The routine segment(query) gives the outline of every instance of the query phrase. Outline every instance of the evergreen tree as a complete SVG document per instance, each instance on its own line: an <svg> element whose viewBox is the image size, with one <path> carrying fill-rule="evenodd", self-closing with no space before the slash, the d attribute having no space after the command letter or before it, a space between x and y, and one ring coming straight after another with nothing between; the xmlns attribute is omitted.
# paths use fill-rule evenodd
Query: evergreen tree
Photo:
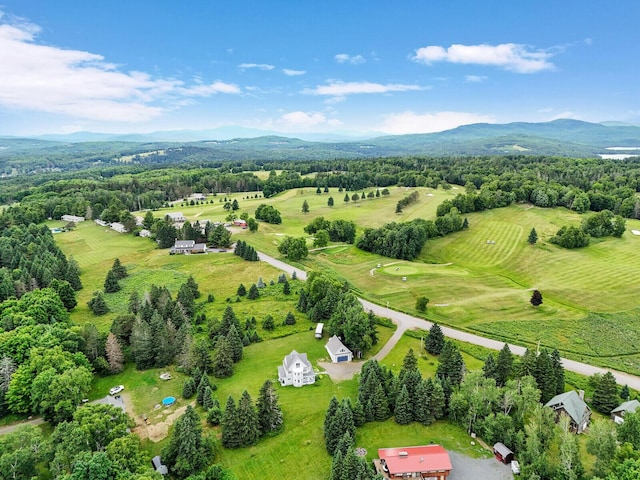
<svg viewBox="0 0 640 480"><path fill-rule="evenodd" d="M220 327L220 334L227 335L231 325L235 325L237 331L241 330L240 324L231 306L227 305L223 313L222 320Z"/></svg>
<svg viewBox="0 0 640 480"><path fill-rule="evenodd" d="M292 312L288 312L288 313L285 318L284 323L286 325L294 325L296 322L295 318Z"/></svg>
<svg viewBox="0 0 640 480"><path fill-rule="evenodd" d="M445 341L444 336L440 327L437 323L433 323L428 335L425 341L425 348L427 352L433 355L439 355L443 349Z"/></svg>
<svg viewBox="0 0 640 480"><path fill-rule="evenodd" d="M395 422L401 425L406 425L412 422L413 418L411 400L407 390L406 385L403 385L400 391L400 393L396 401L395 410Z"/></svg>
<svg viewBox="0 0 640 480"><path fill-rule="evenodd" d="M273 384L270 380L266 380L261 388L257 402L257 411L260 427L260 431L262 435L267 435L279 432L283 426L283 416Z"/></svg>
<svg viewBox="0 0 640 480"><path fill-rule="evenodd" d="M562 394L565 390L565 379L564 368L562 364L560 354L558 350L554 349L550 355L555 383L555 394Z"/></svg>
<svg viewBox="0 0 640 480"><path fill-rule="evenodd" d="M189 377L184 383L182 393L183 398L188 399L192 398L195 393L196 389L196 387L195 382L193 377Z"/></svg>
<svg viewBox="0 0 640 480"><path fill-rule="evenodd" d="M135 291L132 291L129 297L128 306L128 312L132 314L137 315L142 305L141 304L140 298L139 294L137 290L133 290Z"/></svg>
<svg viewBox="0 0 640 480"><path fill-rule="evenodd" d="M497 386L501 387L505 385L507 381L511 376L513 369L513 356L508 345L506 342L498 355L496 363L496 382Z"/></svg>
<svg viewBox="0 0 640 480"><path fill-rule="evenodd" d="M104 284L104 289L105 293L113 293L118 292L121 288L118 282L118 278L114 272L111 269L107 274Z"/></svg>
<svg viewBox="0 0 640 480"><path fill-rule="evenodd" d="M202 400L202 406L204 410L208 412L208 411L214 407L214 401L212 389L210 386L207 386L204 391L204 392Z"/></svg>
<svg viewBox="0 0 640 480"><path fill-rule="evenodd" d="M256 284L258 289L259 288L261 289L266 287L266 286L262 278L263 277L259 277L257 284Z"/></svg>
<svg viewBox="0 0 640 480"><path fill-rule="evenodd" d="M176 298L176 302L177 302L181 305L185 315L190 319L194 317L196 307L192 289L185 283L181 285ZM180 324L183 322L176 322Z"/></svg>
<svg viewBox="0 0 640 480"><path fill-rule="evenodd" d="M221 424L223 417L223 413L217 400L218 399L214 399L214 406L207 411L207 421L210 425L217 426Z"/></svg>
<svg viewBox="0 0 640 480"><path fill-rule="evenodd" d="M308 309L307 293L306 292L304 288L300 290L299 299L296 307L298 311L299 311L303 313L307 313Z"/></svg>
<svg viewBox="0 0 640 480"><path fill-rule="evenodd" d="M192 365L195 367L199 367L202 372L202 376L212 372L214 368L213 361L211 357L209 344L207 340L203 338L199 338L192 343L190 352Z"/></svg>
<svg viewBox="0 0 640 480"><path fill-rule="evenodd" d="M155 356L152 331L150 326L144 321L140 319L137 319L133 327L131 337L131 349L137 370L143 370L154 367L155 362Z"/></svg>
<svg viewBox="0 0 640 480"><path fill-rule="evenodd" d="M543 303L543 298L541 292L538 290L534 290L530 299L530 303L535 307L537 307Z"/></svg>
<svg viewBox="0 0 640 480"><path fill-rule="evenodd" d="M307 201L308 200L304 200L303 204L302 205L302 213L306 213L305 214L309 212L309 205Z"/></svg>
<svg viewBox="0 0 640 480"><path fill-rule="evenodd" d="M171 337L167 323L162 318L157 312L152 318L151 329L154 357L154 365L156 368L163 367L172 363L176 353L173 339ZM174 333L174 339L175 337L175 330L172 326Z"/></svg>
<svg viewBox="0 0 640 480"><path fill-rule="evenodd" d="M187 406L186 412L176 421L173 431L168 443L162 451L162 457L164 461L169 467L172 474L179 478L185 478L203 469L213 459L213 444L208 437L203 436L199 417L195 411L191 406Z"/></svg>
<svg viewBox="0 0 640 480"><path fill-rule="evenodd" d="M229 344L230 349L231 357L234 363L235 363L241 360L243 356L243 345L242 340L235 326L236 325L232 325L226 338Z"/></svg>
<svg viewBox="0 0 640 480"><path fill-rule="evenodd" d="M245 286L242 284L240 284L237 290L236 294L239 296L245 296L247 292Z"/></svg>
<svg viewBox="0 0 640 480"><path fill-rule="evenodd" d="M113 263L111 271L113 271L117 279L122 279L128 276L128 274L127 270L125 266L121 264L119 258L116 258Z"/></svg>
<svg viewBox="0 0 640 480"><path fill-rule="evenodd" d="M540 400L543 404L547 402L556 395L557 385L556 374L552 360L547 350L543 349L536 358L536 363L533 375L541 392L541 398Z"/></svg>
<svg viewBox="0 0 640 480"><path fill-rule="evenodd" d="M537 243L538 237L537 233L535 229L536 228L532 228L529 234L527 242L531 245L535 245Z"/></svg>
<svg viewBox="0 0 640 480"><path fill-rule="evenodd" d="M230 345L225 336L221 336L216 343L215 350L213 356L213 364L212 368L213 374L216 378L226 378L233 375L233 359Z"/></svg>
<svg viewBox="0 0 640 480"><path fill-rule="evenodd" d="M198 405L204 406L205 392L208 387L211 391L211 384L209 379L207 375L203 374L201 377L197 387L196 393L197 393L196 401Z"/></svg>
<svg viewBox="0 0 640 480"><path fill-rule="evenodd" d="M486 378L491 378L497 381L497 365L492 353L489 353L482 368L483 374Z"/></svg>
<svg viewBox="0 0 640 480"><path fill-rule="evenodd" d="M334 201L333 197L329 197L327 201L327 204L329 207L333 207L334 205Z"/></svg>
<svg viewBox="0 0 640 480"><path fill-rule="evenodd" d="M462 229L465 230L469 228L469 223L467 218L465 217L462 224Z"/></svg>
<svg viewBox="0 0 640 480"><path fill-rule="evenodd" d="M80 271L79 266L76 260L72 257L70 257L67 262L67 266L64 278L72 287L75 291L82 290L82 284L80 278Z"/></svg>
<svg viewBox="0 0 640 480"><path fill-rule="evenodd" d="M245 389L238 403L237 415L239 420L238 425L239 429L238 433L240 437L241 446L247 446L254 445L260 437L260 424L254 404L248 392Z"/></svg>
<svg viewBox="0 0 640 480"><path fill-rule="evenodd" d="M593 395L592 403L595 410L606 415L609 415L613 409L617 407L619 402L618 398L618 389L615 378L612 373L608 371L598 379Z"/></svg>
<svg viewBox="0 0 640 480"><path fill-rule="evenodd" d="M381 383L377 383L375 388L373 397L372 402L373 414L374 420L379 421L384 421L388 419L390 415L389 404L387 397Z"/></svg>
<svg viewBox="0 0 640 480"><path fill-rule="evenodd" d="M429 379L420 381L416 389L413 402L414 406L413 419L423 425L428 426L436 419L432 418L430 405L433 388L433 382L430 377Z"/></svg>
<svg viewBox="0 0 640 480"><path fill-rule="evenodd" d="M55 290L67 311L71 311L77 304L77 300L76 298L75 291L69 282L65 280L59 280L55 278L49 283L49 288ZM15 290L12 294L4 298L5 299L15 295Z"/></svg>
<svg viewBox="0 0 640 480"><path fill-rule="evenodd" d="M94 315L99 316L109 312L109 308L102 292L94 292L92 299L87 302L88 307Z"/></svg>
<svg viewBox="0 0 640 480"><path fill-rule="evenodd" d="M285 279L285 281L283 285L283 294L288 295L289 295L291 291L289 282Z"/></svg>
<svg viewBox="0 0 640 480"><path fill-rule="evenodd" d="M626 383L622 388L620 394L620 398L624 401L628 401L630 398L630 390L628 385Z"/></svg>
<svg viewBox="0 0 640 480"><path fill-rule="evenodd" d="M263 329L268 330L274 330L275 328L275 323L272 315L267 315L264 319L262 323L262 325Z"/></svg>
<svg viewBox="0 0 640 480"><path fill-rule="evenodd" d="M446 397L443 386L440 380L436 379L433 384L433 389L430 400L430 413L436 420L444 417L446 402Z"/></svg>
<svg viewBox="0 0 640 480"><path fill-rule="evenodd" d="M202 295L199 291L199 287L193 276L190 275L187 280L186 282L186 286L191 290L192 296L195 299L199 298Z"/></svg>
<svg viewBox="0 0 640 480"><path fill-rule="evenodd" d="M222 420L222 432L221 439L222 445L226 448L236 448L242 446L240 435L240 428L237 408L234 400L232 396L228 396L224 414Z"/></svg>
<svg viewBox="0 0 640 480"><path fill-rule="evenodd" d="M323 428L325 440L325 445L328 452L332 454L337 444L335 439L340 435L340 433L337 428L336 421L336 417L340 405L336 397L333 396L330 401L325 416Z"/></svg>
<svg viewBox="0 0 640 480"><path fill-rule="evenodd" d="M441 380L447 379L454 387L461 384L464 373L465 365L461 354L458 348L451 341L446 341L439 358L439 362L436 373Z"/></svg>
<svg viewBox="0 0 640 480"><path fill-rule="evenodd" d="M363 405L357 399L355 403L353 406L353 413L354 423L356 427L363 426L367 420L365 414Z"/></svg>
<svg viewBox="0 0 640 480"><path fill-rule="evenodd" d="M253 300L257 299L260 296L258 288L254 282L250 288L247 297L248 299Z"/></svg>

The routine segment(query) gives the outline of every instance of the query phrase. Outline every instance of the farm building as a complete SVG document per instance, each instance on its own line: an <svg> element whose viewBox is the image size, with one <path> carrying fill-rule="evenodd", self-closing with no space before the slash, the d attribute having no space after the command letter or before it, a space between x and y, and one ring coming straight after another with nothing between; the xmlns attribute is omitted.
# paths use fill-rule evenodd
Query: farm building
<svg viewBox="0 0 640 480"><path fill-rule="evenodd" d="M634 413L640 406L640 402L635 399L623 403L611 412L611 418L615 423L620 424L624 422L624 417L626 413Z"/></svg>
<svg viewBox="0 0 640 480"><path fill-rule="evenodd" d="M78 223L85 221L85 217L72 215L62 215L61 219L62 221Z"/></svg>
<svg viewBox="0 0 640 480"><path fill-rule="evenodd" d="M580 395L575 391L570 391L555 396L544 405L553 409L556 413L556 423L562 414L568 415L570 419L570 427L572 432L577 433L581 433L585 431L589 423L591 414L591 410L584 401L582 390Z"/></svg>
<svg viewBox="0 0 640 480"><path fill-rule="evenodd" d="M315 334L315 338L318 339L322 338L323 332L324 323L318 323L316 327Z"/></svg>
<svg viewBox="0 0 640 480"><path fill-rule="evenodd" d="M170 212L172 213L167 213L165 217L166 219L168 216L168 220L173 223L184 223L186 220L184 216L181 212Z"/></svg>
<svg viewBox="0 0 640 480"><path fill-rule="evenodd" d="M283 386L294 385L292 386L298 387L315 383L315 375L311 363L308 361L306 353L299 353L293 349L292 352L284 358L283 365L278 367L278 375L280 383Z"/></svg>
<svg viewBox="0 0 640 480"><path fill-rule="evenodd" d="M97 225L105 227L106 226L108 226L108 223L102 220L98 219L97 219L95 220L94 220Z"/></svg>
<svg viewBox="0 0 640 480"><path fill-rule="evenodd" d="M338 337L334 335L330 338L325 347L330 356L333 363L348 362L352 361L353 357L353 353L344 345Z"/></svg>
<svg viewBox="0 0 640 480"><path fill-rule="evenodd" d="M151 237L151 233L150 231L146 229L142 229L141 231L140 229L139 236L142 237Z"/></svg>
<svg viewBox="0 0 640 480"><path fill-rule="evenodd" d="M236 226L244 228L247 228L247 223L245 220L239 219L237 219L233 221L233 225Z"/></svg>
<svg viewBox="0 0 640 480"><path fill-rule="evenodd" d="M374 460L374 464L378 473L387 479L404 478L423 478L433 480L446 480L452 468L451 460L447 451L441 445L429 445L425 446L400 447L396 448L382 448L378 450L379 459Z"/></svg>
<svg viewBox="0 0 640 480"><path fill-rule="evenodd" d="M206 200L207 196L205 194L201 193L193 193L190 198L194 200L195 201L202 201Z"/></svg>
<svg viewBox="0 0 640 480"><path fill-rule="evenodd" d="M156 471L162 475L167 475L168 473L168 469L166 465L162 464L161 457L159 456L154 456L151 461L153 466L153 467Z"/></svg>
<svg viewBox="0 0 640 480"><path fill-rule="evenodd" d="M111 229L112 229L117 232L122 233L127 233L128 230L126 228L122 223L117 222L113 222L112 224L111 222Z"/></svg>
<svg viewBox="0 0 640 480"><path fill-rule="evenodd" d="M174 246L170 250L170 255L179 254L187 254L206 253L207 249L206 244L202 243L197 243L193 240L176 240Z"/></svg>
<svg viewBox="0 0 640 480"><path fill-rule="evenodd" d="M513 460L514 456L513 452L501 442L497 442L493 447L493 451L496 458L503 463L508 464Z"/></svg>

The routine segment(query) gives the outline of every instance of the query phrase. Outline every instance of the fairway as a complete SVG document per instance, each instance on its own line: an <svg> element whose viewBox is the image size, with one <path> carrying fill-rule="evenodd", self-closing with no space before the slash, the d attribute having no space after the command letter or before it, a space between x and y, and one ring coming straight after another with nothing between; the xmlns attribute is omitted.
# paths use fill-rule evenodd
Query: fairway
<svg viewBox="0 0 640 480"><path fill-rule="evenodd" d="M389 275L402 276L413 275L418 273L418 268L414 267L415 266L401 264L396 266L388 266L377 270L380 272Z"/></svg>

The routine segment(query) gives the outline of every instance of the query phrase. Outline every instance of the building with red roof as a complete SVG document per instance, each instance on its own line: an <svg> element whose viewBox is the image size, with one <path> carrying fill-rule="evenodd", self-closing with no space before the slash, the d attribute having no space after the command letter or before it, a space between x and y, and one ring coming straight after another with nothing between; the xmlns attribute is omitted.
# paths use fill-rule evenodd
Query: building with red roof
<svg viewBox="0 0 640 480"><path fill-rule="evenodd" d="M382 448L378 450L379 460L374 461L376 468L384 477L389 479L402 478L412 478L436 480L446 480L452 468L451 461L448 453L441 445L429 445L425 446L419 446L388 448Z"/></svg>

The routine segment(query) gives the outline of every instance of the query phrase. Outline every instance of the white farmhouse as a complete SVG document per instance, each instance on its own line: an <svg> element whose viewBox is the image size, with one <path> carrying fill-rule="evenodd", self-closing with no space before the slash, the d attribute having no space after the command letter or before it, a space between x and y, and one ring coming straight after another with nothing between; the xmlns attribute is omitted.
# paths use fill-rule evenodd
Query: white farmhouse
<svg viewBox="0 0 640 480"><path fill-rule="evenodd" d="M278 367L278 373L279 381L282 386L292 385L298 387L315 383L315 375L311 363L308 361L306 353L299 353L293 349L292 352L284 358L283 365Z"/></svg>
<svg viewBox="0 0 640 480"><path fill-rule="evenodd" d="M69 215L62 215L61 220L64 221L68 222L79 223L85 221L85 218L81 216Z"/></svg>
<svg viewBox="0 0 640 480"><path fill-rule="evenodd" d="M325 347L330 356L333 363L348 362L352 361L353 357L353 353L346 347L336 335L335 335L330 338Z"/></svg>
<svg viewBox="0 0 640 480"><path fill-rule="evenodd" d="M183 212L171 212L166 214L166 217L168 217L170 222L175 223L183 223L187 220L186 219L182 213Z"/></svg>
<svg viewBox="0 0 640 480"><path fill-rule="evenodd" d="M113 222L112 224L111 222L111 229L115 230L116 232L123 233L127 233L128 230L126 228L122 223L117 222Z"/></svg>

